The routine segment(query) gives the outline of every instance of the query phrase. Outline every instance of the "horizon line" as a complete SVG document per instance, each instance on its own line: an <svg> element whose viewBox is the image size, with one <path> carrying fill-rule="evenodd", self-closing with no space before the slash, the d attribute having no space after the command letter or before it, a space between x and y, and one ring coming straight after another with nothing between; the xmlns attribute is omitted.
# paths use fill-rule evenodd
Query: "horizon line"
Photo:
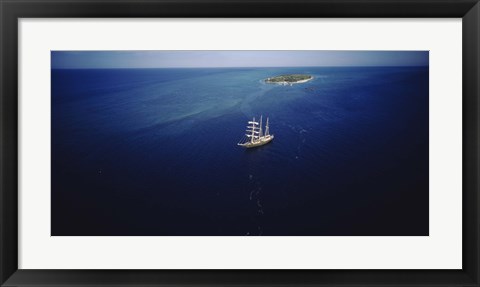
<svg viewBox="0 0 480 287"><path fill-rule="evenodd" d="M233 68L322 68L345 67L405 67L429 67L429 65L354 65L350 66L344 65L339 65L337 66L215 66L217 67L211 66L187 67L77 67L79 68L73 67L51 67L51 70L91 70L100 69L98 70L105 69L203 69L210 69Z"/></svg>

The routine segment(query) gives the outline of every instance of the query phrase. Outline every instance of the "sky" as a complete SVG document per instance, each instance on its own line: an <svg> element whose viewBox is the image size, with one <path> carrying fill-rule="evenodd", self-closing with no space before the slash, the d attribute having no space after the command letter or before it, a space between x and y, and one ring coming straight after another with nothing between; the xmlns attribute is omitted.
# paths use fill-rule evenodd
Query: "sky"
<svg viewBox="0 0 480 287"><path fill-rule="evenodd" d="M429 51L423 51L51 51L51 68L56 69L97 69L128 68L185 68L214 67L298 67L321 66L429 66Z"/></svg>

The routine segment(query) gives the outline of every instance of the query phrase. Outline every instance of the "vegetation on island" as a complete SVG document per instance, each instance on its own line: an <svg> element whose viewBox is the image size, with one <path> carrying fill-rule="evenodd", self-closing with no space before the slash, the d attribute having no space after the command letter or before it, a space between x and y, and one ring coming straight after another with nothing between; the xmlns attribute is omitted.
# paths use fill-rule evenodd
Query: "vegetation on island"
<svg viewBox="0 0 480 287"><path fill-rule="evenodd" d="M282 75L268 78L264 81L267 83L286 83L288 84L300 82L305 82L314 78L310 75L302 74L290 74L288 75Z"/></svg>

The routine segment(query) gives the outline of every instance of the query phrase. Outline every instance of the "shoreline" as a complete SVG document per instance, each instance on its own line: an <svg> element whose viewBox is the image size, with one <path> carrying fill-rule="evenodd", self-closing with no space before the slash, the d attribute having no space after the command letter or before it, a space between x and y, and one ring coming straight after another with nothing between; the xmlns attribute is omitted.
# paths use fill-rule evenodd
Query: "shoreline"
<svg viewBox="0 0 480 287"><path fill-rule="evenodd" d="M286 85L288 85L299 84L308 82L309 81L314 79L314 78L312 75L310 78L297 81L293 82L286 81L276 82L270 82L269 79L271 78L267 78L267 79L263 81L268 84Z"/></svg>
<svg viewBox="0 0 480 287"><path fill-rule="evenodd" d="M313 76L309 75L299 75L302 76L309 76L309 78L296 81L285 81L287 80L279 81L272 81L272 79L281 78L285 78L295 76L300 76L296 74L297 75L285 75L273 77L265 78L267 79L263 80L266 84L274 84L284 86L290 85L291 86L295 84L302 84L307 82L313 80Z"/></svg>

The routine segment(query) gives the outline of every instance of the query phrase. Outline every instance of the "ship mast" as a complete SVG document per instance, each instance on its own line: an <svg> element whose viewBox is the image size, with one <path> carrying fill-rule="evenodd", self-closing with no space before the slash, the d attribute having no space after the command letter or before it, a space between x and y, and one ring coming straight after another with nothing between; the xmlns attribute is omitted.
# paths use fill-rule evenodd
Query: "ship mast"
<svg viewBox="0 0 480 287"><path fill-rule="evenodd" d="M269 118L267 117L266 125L265 130L265 136L268 136L269 134Z"/></svg>
<svg viewBox="0 0 480 287"><path fill-rule="evenodd" d="M259 138L263 137L262 136L262 117L263 117L262 115L260 119L259 130Z"/></svg>
<svg viewBox="0 0 480 287"><path fill-rule="evenodd" d="M247 126L247 128L247 132L246 136L250 138L250 142L253 143L254 143L256 137L257 138L259 137L254 134L259 134L259 131L257 131L258 127L255 125L258 125L258 122L255 121L255 118L253 118L253 120L248 122L248 124L251 124L251 126ZM248 129L252 129L250 130L248 130ZM251 133L251 134L248 133L252 132Z"/></svg>
<svg viewBox="0 0 480 287"><path fill-rule="evenodd" d="M255 118L253 118L252 124L251 128L252 128L251 140L252 144L254 142L255 132L255 127L256 121L255 123Z"/></svg>

